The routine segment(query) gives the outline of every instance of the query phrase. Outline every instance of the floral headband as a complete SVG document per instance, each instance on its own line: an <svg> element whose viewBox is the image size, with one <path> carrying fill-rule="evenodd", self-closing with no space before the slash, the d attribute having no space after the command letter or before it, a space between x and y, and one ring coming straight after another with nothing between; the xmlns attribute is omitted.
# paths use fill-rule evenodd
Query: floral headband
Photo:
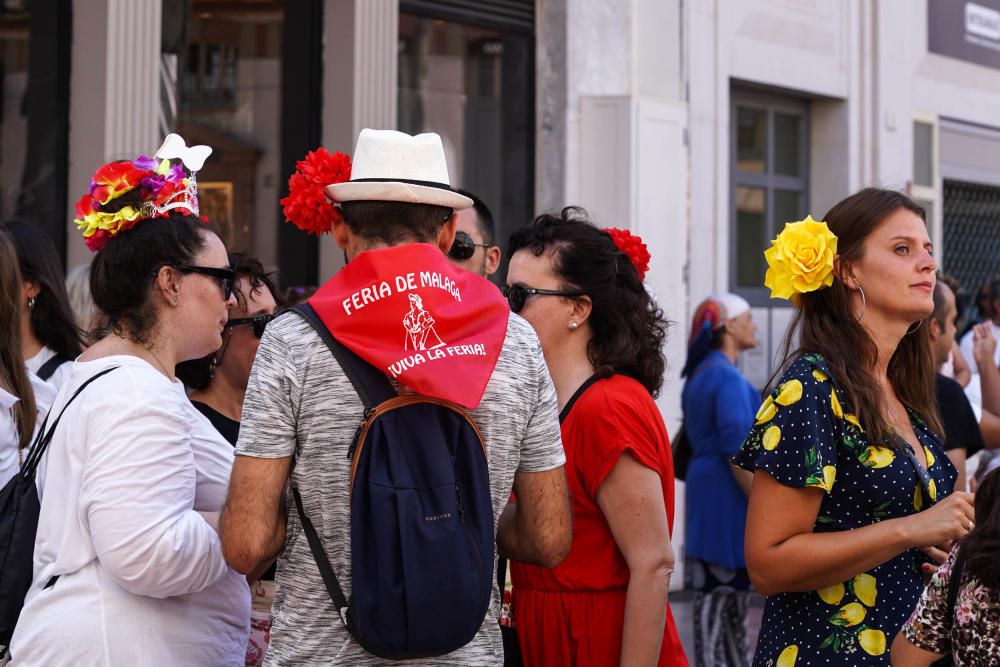
<svg viewBox="0 0 1000 667"><path fill-rule="evenodd" d="M90 250L96 252L111 238L130 229L141 220L166 217L173 209L190 216L199 216L196 174L213 150L207 146L187 147L180 135L170 134L152 157L141 156L131 161L117 161L101 165L94 174L88 192L77 201L75 222ZM107 205L126 194L138 190L140 202L117 207ZM180 163L172 165L170 159L180 159Z"/></svg>
<svg viewBox="0 0 1000 667"><path fill-rule="evenodd" d="M340 212L328 199L324 191L325 186L350 180L352 166L350 157L341 152L331 154L322 147L308 153L304 160L297 161L296 170L289 179L289 195L280 200L285 218L300 229L310 234L317 235L331 231L332 223L340 219Z"/></svg>
<svg viewBox="0 0 1000 667"><path fill-rule="evenodd" d="M614 228L604 228L620 251L627 256L639 274L640 280L644 280L649 267L651 256L646 245L640 237L628 231Z"/></svg>
<svg viewBox="0 0 1000 667"><path fill-rule="evenodd" d="M764 254L769 267L766 273L764 285L771 289L771 298L789 299L797 303L798 295L829 287L834 280L834 260L837 255L837 238L824 221L816 221L808 215L804 220L788 223L772 242Z"/></svg>

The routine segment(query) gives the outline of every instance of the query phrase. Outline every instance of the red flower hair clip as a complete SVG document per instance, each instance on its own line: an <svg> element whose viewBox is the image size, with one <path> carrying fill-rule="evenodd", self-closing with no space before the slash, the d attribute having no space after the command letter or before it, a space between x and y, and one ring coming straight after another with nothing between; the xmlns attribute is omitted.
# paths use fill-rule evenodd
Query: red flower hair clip
<svg viewBox="0 0 1000 667"><path fill-rule="evenodd" d="M289 179L289 195L280 200L285 218L300 229L310 234L317 235L331 231L333 222L340 220L340 212L328 199L324 191L325 186L350 180L351 172L351 162L350 157L341 152L331 154L322 147L308 153L305 159L297 162L296 170Z"/></svg>
<svg viewBox="0 0 1000 667"><path fill-rule="evenodd" d="M609 234L612 240L619 250L627 256L637 271L640 279L644 280L649 267L651 256L646 245L640 237L628 231L614 228L607 228L603 231Z"/></svg>

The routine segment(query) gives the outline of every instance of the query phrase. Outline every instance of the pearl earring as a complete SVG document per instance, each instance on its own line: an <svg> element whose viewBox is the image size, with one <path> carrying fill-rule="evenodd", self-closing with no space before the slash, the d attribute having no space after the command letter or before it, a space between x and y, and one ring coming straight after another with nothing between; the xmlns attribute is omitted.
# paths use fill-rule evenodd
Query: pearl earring
<svg viewBox="0 0 1000 667"><path fill-rule="evenodd" d="M572 330L576 330L578 327L578 323L575 321L571 321L569 324L569 328Z"/></svg>

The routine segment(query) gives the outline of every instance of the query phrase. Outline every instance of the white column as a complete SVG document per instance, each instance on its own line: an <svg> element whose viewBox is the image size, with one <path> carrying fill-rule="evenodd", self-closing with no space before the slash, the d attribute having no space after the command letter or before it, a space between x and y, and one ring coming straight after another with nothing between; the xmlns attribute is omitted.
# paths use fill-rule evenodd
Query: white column
<svg viewBox="0 0 1000 667"><path fill-rule="evenodd" d="M105 161L130 158L155 151L161 140L158 127L159 97L159 68L161 29L161 0L74 0L71 87L67 225L70 229L67 257L69 267L90 260L90 255L72 222L76 201L86 190L94 170Z"/></svg>
<svg viewBox="0 0 1000 667"><path fill-rule="evenodd" d="M324 39L323 146L331 152L342 151L352 155L358 134L362 128L395 129L397 120L397 59L399 0L326 0L324 11ZM343 265L342 253L329 235L320 239L320 285Z"/></svg>

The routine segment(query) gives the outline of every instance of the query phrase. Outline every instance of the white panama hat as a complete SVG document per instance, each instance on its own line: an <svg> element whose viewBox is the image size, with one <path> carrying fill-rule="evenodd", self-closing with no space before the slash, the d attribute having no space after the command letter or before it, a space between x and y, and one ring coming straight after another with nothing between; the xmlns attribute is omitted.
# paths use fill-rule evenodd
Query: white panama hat
<svg viewBox="0 0 1000 667"><path fill-rule="evenodd" d="M414 136L391 130L365 129L361 131L353 157L350 181L325 186L325 193L335 203L354 201L389 201L436 205L458 210L473 207L472 199L454 191L451 186L441 138L437 133L425 133Z"/></svg>

